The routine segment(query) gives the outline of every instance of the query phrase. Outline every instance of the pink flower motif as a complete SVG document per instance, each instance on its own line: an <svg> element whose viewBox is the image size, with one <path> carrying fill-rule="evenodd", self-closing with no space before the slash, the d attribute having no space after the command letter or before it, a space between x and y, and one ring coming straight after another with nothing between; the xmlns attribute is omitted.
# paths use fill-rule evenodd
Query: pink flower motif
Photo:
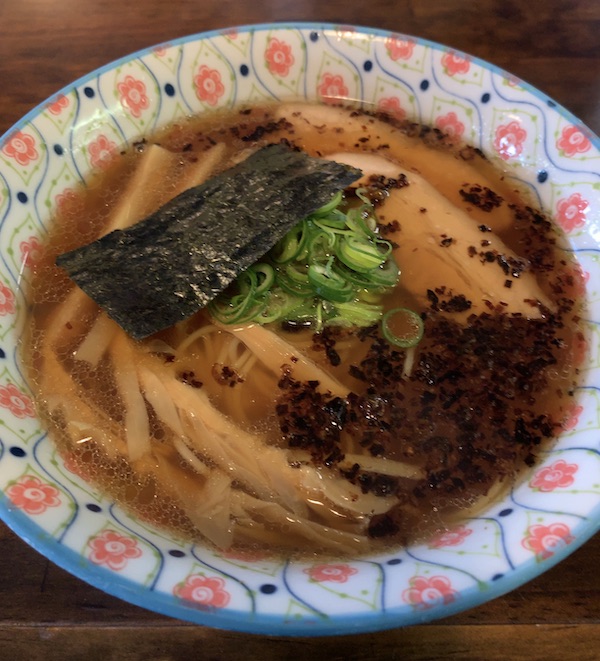
<svg viewBox="0 0 600 661"><path fill-rule="evenodd" d="M68 454L63 457L64 466L66 470L75 475L85 480L90 480L91 476L89 473L76 456L72 454Z"/></svg>
<svg viewBox="0 0 600 661"><path fill-rule="evenodd" d="M230 600L230 593L223 589L225 585L225 581L219 577L207 577L199 574L195 574L187 577L185 581L176 585L173 591L174 595L183 599L205 607L221 608L226 607Z"/></svg>
<svg viewBox="0 0 600 661"><path fill-rule="evenodd" d="M402 107L399 98L395 97L387 97L379 100L378 105L378 109L394 118L399 120L403 120L406 116L406 111Z"/></svg>
<svg viewBox="0 0 600 661"><path fill-rule="evenodd" d="M341 75L335 75L327 72L322 75L320 84L318 86L318 92L326 103L334 103L348 97L349 92Z"/></svg>
<svg viewBox="0 0 600 661"><path fill-rule="evenodd" d="M409 582L410 588L403 591L402 598L405 602L410 604L419 610L425 610L441 604L447 605L455 600L456 591L452 588L450 580L443 576L436 576L429 578L422 576L413 576Z"/></svg>
<svg viewBox="0 0 600 661"><path fill-rule="evenodd" d="M411 58L416 43L412 40L402 39L398 37L392 36L386 39L385 46L390 58L395 61L400 59L407 60Z"/></svg>
<svg viewBox="0 0 600 661"><path fill-rule="evenodd" d="M212 69L205 65L199 68L198 73L194 78L194 82L196 86L196 93L199 99L211 106L215 106L220 98L225 93L225 89L221 79L221 75L216 69Z"/></svg>
<svg viewBox="0 0 600 661"><path fill-rule="evenodd" d="M574 267L567 272L568 281L567 282L572 288L576 296L583 296L585 293L587 284L590 278L590 274L588 271L584 271L580 263L576 263Z"/></svg>
<svg viewBox="0 0 600 661"><path fill-rule="evenodd" d="M11 314L15 312L15 297L11 289L2 283L0 283L0 316Z"/></svg>
<svg viewBox="0 0 600 661"><path fill-rule="evenodd" d="M74 189L66 189L55 197L55 203L59 213L62 215L68 215L79 209L82 201Z"/></svg>
<svg viewBox="0 0 600 661"><path fill-rule="evenodd" d="M292 49L289 44L276 38L272 38L265 53L266 67L274 74L284 77L288 75L289 71L295 60L292 54Z"/></svg>
<svg viewBox="0 0 600 661"><path fill-rule="evenodd" d="M20 242L20 250L22 263L29 267L35 266L39 261L42 255L43 248L37 237L31 236L28 240Z"/></svg>
<svg viewBox="0 0 600 661"><path fill-rule="evenodd" d="M519 156L523 150L523 144L527 137L527 133L520 125L518 121L514 120L505 125L500 125L496 131L494 143L494 147L502 159L505 160Z"/></svg>
<svg viewBox="0 0 600 661"><path fill-rule="evenodd" d="M343 37L347 37L348 38L353 36L356 32L356 30L354 26L350 25L340 25L337 29L338 34Z"/></svg>
<svg viewBox="0 0 600 661"><path fill-rule="evenodd" d="M48 110L51 114L58 115L62 112L62 110L69 106L69 99L63 94L59 94L48 106Z"/></svg>
<svg viewBox="0 0 600 661"><path fill-rule="evenodd" d="M239 31L235 28L230 28L232 29L228 29L222 33L222 34L228 38L228 39L233 40L237 39L239 35Z"/></svg>
<svg viewBox="0 0 600 661"><path fill-rule="evenodd" d="M19 418L34 417L35 411L32 400L29 396L22 392L14 384L9 384L6 386L0 386L0 406L9 410L15 417Z"/></svg>
<svg viewBox="0 0 600 661"><path fill-rule="evenodd" d="M348 578L358 573L357 569L353 568L346 564L317 564L309 568L303 569L304 573L308 574L311 580L317 582L332 582L343 583L347 582Z"/></svg>
<svg viewBox="0 0 600 661"><path fill-rule="evenodd" d="M90 539L87 544L92 548L88 558L97 565L105 565L116 571L120 571L125 568L130 559L138 558L143 554L136 539L122 535L116 531L112 530L105 530L100 534Z"/></svg>
<svg viewBox="0 0 600 661"><path fill-rule="evenodd" d="M586 220L586 215L589 209L589 202L583 198L579 193L574 193L568 197L558 200L556 208L556 212L557 220L559 224L565 232L569 232L585 224Z"/></svg>
<svg viewBox="0 0 600 661"><path fill-rule="evenodd" d="M59 491L53 486L47 483L41 481L38 477L31 475L25 475L7 489L7 494L13 505L31 515L38 515L44 513L49 507L56 507L60 505Z"/></svg>
<svg viewBox="0 0 600 661"><path fill-rule="evenodd" d="M575 366L581 366L588 355L589 345L582 333L578 333L575 338L573 344L573 361Z"/></svg>
<svg viewBox="0 0 600 661"><path fill-rule="evenodd" d="M534 552L539 559L545 559L550 557L558 550L571 543L574 539L570 532L569 527L563 523L556 523L548 526L540 524L533 525L528 528L525 536L522 540L522 546L526 549Z"/></svg>
<svg viewBox="0 0 600 661"><path fill-rule="evenodd" d="M470 60L468 57L464 57L452 51L445 53L441 61L445 72L450 76L454 76L458 74L466 74L470 68Z"/></svg>
<svg viewBox="0 0 600 661"><path fill-rule="evenodd" d="M584 134L581 129L573 125L563 128L561 135L556 144L559 150L568 157L572 157L579 153L583 153L587 151L591 148L591 142Z"/></svg>
<svg viewBox="0 0 600 661"><path fill-rule="evenodd" d="M137 79L130 75L127 75L124 80L117 84L117 88L119 92L121 105L128 109L133 117L139 118L144 110L149 107L149 100L146 94L146 84L141 80Z"/></svg>
<svg viewBox="0 0 600 661"><path fill-rule="evenodd" d="M574 475L578 469L578 464L568 464L562 459L554 462L551 466L543 467L535 473L529 484L534 489L544 492L551 492L558 488L565 488L571 486L575 481Z"/></svg>
<svg viewBox="0 0 600 661"><path fill-rule="evenodd" d="M563 429L567 431L571 430L576 427L579 421L579 417L583 410L583 406L572 403L567 409L564 420L562 424Z"/></svg>
<svg viewBox="0 0 600 661"><path fill-rule="evenodd" d="M431 548L440 548L450 546L457 546L463 543L466 538L473 533L472 529L468 528L461 524L452 530L449 530L437 535L429 542L428 546Z"/></svg>
<svg viewBox="0 0 600 661"><path fill-rule="evenodd" d="M154 54L159 57L164 57L166 54L170 45L171 44L165 43L167 44L162 44L155 47L153 49Z"/></svg>
<svg viewBox="0 0 600 661"><path fill-rule="evenodd" d="M459 120L456 114L452 110L445 115L438 117L435 121L435 126L445 134L451 138L455 139L459 139L463 136L465 128L464 124Z"/></svg>
<svg viewBox="0 0 600 661"><path fill-rule="evenodd" d="M106 169L114 159L118 153L118 149L115 143L109 140L105 135L101 134L87 146L90 157L90 161L93 167L97 168Z"/></svg>
<svg viewBox="0 0 600 661"><path fill-rule="evenodd" d="M38 158L38 154L34 137L30 134L19 131L12 135L2 149L3 152L7 157L12 158L21 166L26 166L31 162Z"/></svg>

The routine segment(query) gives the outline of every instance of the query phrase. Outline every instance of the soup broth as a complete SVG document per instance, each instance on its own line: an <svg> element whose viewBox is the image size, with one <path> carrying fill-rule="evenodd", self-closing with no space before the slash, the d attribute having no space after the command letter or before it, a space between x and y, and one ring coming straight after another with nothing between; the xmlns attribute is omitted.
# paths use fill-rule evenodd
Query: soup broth
<svg viewBox="0 0 600 661"><path fill-rule="evenodd" d="M455 144L436 130L353 109L287 104L210 115L178 122L117 157L83 189L64 195L28 292L32 310L22 347L39 412L71 468L141 517L221 548L260 546L282 551L354 553L410 543L472 514L511 485L567 421L577 376L574 357L583 337L578 325L580 276L576 265L561 249L557 230L479 150ZM203 311L142 341L133 341L55 265L56 257L109 232L133 224L182 191L244 159L263 144L279 143L359 167L365 175L360 184L376 208L379 234L392 242L400 273L399 285L379 298L384 310L410 309L423 319L424 335L416 347L402 348L388 342L379 325L313 328L294 320L270 325L225 326Z"/></svg>

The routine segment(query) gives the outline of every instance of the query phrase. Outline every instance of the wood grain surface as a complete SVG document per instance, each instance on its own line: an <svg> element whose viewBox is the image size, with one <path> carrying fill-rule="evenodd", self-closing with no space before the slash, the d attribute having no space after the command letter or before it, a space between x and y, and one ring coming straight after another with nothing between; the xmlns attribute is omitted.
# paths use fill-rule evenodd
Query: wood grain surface
<svg viewBox="0 0 600 661"><path fill-rule="evenodd" d="M199 31L249 23L296 20L365 25L424 37L485 59L541 89L600 134L600 0L370 0L365 3L348 0L157 0L0 0L0 135L27 112L81 75L133 51ZM46 560L0 523L0 660L143 659L153 661L207 659L295 659L393 659L477 661L490 660L598 661L600 657L600 536L594 538L553 569L511 593L479 607L436 623L373 634L340 637L288 639L224 632L184 623L132 606L83 583Z"/></svg>

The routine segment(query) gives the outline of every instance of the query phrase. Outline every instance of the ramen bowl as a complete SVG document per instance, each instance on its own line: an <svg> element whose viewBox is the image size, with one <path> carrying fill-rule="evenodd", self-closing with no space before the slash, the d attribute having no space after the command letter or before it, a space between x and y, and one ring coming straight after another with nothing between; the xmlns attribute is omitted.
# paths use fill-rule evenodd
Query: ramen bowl
<svg viewBox="0 0 600 661"><path fill-rule="evenodd" d="M600 280L600 194L600 142L584 125L542 93L501 70L468 55L413 37L357 27L309 24L274 24L227 29L179 39L126 57L80 79L29 113L0 140L0 439L0 516L18 535L50 560L92 585L144 608L207 626L275 635L328 635L379 630L425 622L462 611L499 596L546 571L591 537L600 523L600 292L594 288ZM220 552L182 539L132 515L106 497L61 457L37 418L17 346L28 311L23 294L53 212L68 200L74 188L118 151L180 117L248 104L289 99L320 103L347 102L363 104L430 125L465 140L495 160L562 228L579 265L572 274L585 296L585 340L576 351L580 377L570 416L559 439L541 453L539 461L503 498L475 516L425 542L368 557L291 560L266 552Z"/></svg>

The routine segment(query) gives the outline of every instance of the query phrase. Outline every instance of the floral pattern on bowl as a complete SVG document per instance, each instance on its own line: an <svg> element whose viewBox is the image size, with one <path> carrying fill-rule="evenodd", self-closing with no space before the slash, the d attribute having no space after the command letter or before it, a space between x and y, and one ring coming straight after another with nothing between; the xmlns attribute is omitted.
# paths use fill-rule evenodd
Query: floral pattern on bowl
<svg viewBox="0 0 600 661"><path fill-rule="evenodd" d="M159 612L201 624L258 633L316 635L368 631L432 620L472 607L516 587L552 566L597 531L600 518L600 296L595 284L600 281L600 142L587 128L547 97L510 75L472 57L414 37L348 26L301 24L238 27L185 38L126 57L79 80L31 112L0 140L0 516L25 540L63 568L114 595ZM471 143L502 163L509 175L525 185L564 230L580 265L572 275L587 294L587 334L574 353L582 374L572 414L562 436L521 483L488 510L425 543L375 557L330 562L288 561L265 553L221 553L177 539L147 523L136 520L86 483L86 476L58 454L37 420L16 349L26 310L21 288L39 253L52 210L73 203L73 190L91 170L106 167L119 151L143 135L185 114L285 98L297 98L326 103L352 98L400 117L415 118Z"/></svg>

